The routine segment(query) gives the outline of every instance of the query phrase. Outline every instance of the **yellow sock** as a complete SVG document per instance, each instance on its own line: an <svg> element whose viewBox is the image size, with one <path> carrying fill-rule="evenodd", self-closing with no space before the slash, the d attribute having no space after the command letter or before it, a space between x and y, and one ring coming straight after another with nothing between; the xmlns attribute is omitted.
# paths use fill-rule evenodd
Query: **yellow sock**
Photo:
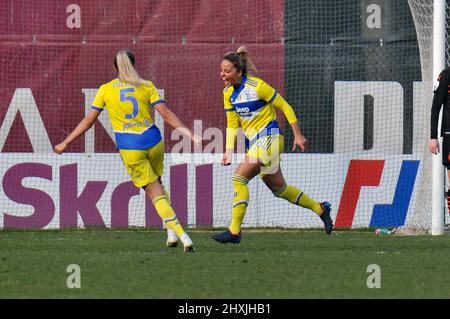
<svg viewBox="0 0 450 319"><path fill-rule="evenodd" d="M323 209L319 202L315 201L306 194L299 189L294 186L285 184L281 189L274 193L275 197L280 197L285 199L291 203L302 207L307 208L315 212L317 214L321 216Z"/></svg>
<svg viewBox="0 0 450 319"><path fill-rule="evenodd" d="M249 197L249 192L247 184L249 180L239 175L234 174L232 178L233 187L235 192L235 195L233 199L232 217L232 221L230 227L231 233L237 235L241 231L241 227L246 211L248 205Z"/></svg>
<svg viewBox="0 0 450 319"><path fill-rule="evenodd" d="M152 201L158 214L161 218L166 226L174 231L179 238L184 234L183 228L179 222L174 211L170 205L167 199L166 195L162 195L155 197Z"/></svg>
<svg viewBox="0 0 450 319"><path fill-rule="evenodd" d="M169 194L165 188L164 185L161 184L161 186L163 190L167 200L169 204L170 206L171 204L170 196ZM167 229L167 227L165 223L163 223L163 229Z"/></svg>

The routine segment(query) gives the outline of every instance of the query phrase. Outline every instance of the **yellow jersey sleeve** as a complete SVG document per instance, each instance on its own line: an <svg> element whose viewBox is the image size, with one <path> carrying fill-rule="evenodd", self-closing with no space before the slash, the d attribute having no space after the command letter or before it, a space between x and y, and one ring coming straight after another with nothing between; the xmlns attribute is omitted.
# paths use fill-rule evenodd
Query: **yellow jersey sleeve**
<svg viewBox="0 0 450 319"><path fill-rule="evenodd" d="M92 109L95 109L101 112L102 111L103 111L105 104L104 93L105 95L105 89L104 85L102 85L97 92L97 93L91 106Z"/></svg>
<svg viewBox="0 0 450 319"><path fill-rule="evenodd" d="M263 81L262 81L259 87L258 91L260 98L271 104L281 110L290 124L298 121L298 120L292 108L278 92L269 85Z"/></svg>
<svg viewBox="0 0 450 319"><path fill-rule="evenodd" d="M227 122L226 135L226 149L231 149L233 151L237 135L237 131L239 127L239 118L232 105L230 101L231 93L231 89L229 88L224 90L224 110L226 113Z"/></svg>
<svg viewBox="0 0 450 319"><path fill-rule="evenodd" d="M162 99L153 83L150 81L148 81L148 88L150 104L152 107L160 103L165 103L164 99Z"/></svg>
<svg viewBox="0 0 450 319"><path fill-rule="evenodd" d="M231 111L226 113L227 115L227 119L226 140L226 149L234 149L235 142L236 140L239 123L238 116L235 111Z"/></svg>
<svg viewBox="0 0 450 319"><path fill-rule="evenodd" d="M271 103L277 94L276 90L273 88L268 84L262 80L260 80L260 82L257 88L257 90L259 97L260 98L268 103Z"/></svg>
<svg viewBox="0 0 450 319"><path fill-rule="evenodd" d="M280 94L277 94L272 103L272 105L273 105L282 111L289 123L290 124L297 122L298 122L297 116L295 114L292 108L284 99Z"/></svg>

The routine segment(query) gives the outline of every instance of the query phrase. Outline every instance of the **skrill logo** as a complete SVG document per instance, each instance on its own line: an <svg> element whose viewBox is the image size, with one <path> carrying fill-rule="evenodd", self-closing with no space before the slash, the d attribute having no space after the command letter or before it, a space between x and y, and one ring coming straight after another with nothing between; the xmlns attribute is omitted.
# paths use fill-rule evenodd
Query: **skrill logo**
<svg viewBox="0 0 450 319"><path fill-rule="evenodd" d="M59 228L77 227L80 216L85 226L106 227L103 217L106 211L101 211L97 206L100 199L106 196L110 204L110 227L129 227L129 202L135 196L143 194L142 190L134 186L132 182L126 181L114 186L112 191L105 191L111 182L104 180L91 180L86 182L84 187L80 188L79 181L78 164L59 165L59 180L54 180L52 165L28 162L14 165L7 170L2 181L3 191L7 198L16 204L29 205L33 206L33 214L26 216L22 214L11 214L7 211L3 211L3 228L44 228L53 220L57 212L56 205L59 205ZM196 220L197 226L212 226L213 187L212 164L206 165L199 165L195 168ZM181 223L187 225L188 199L188 177L187 164L181 164L170 167L170 189L172 205ZM145 226L161 226L161 221L149 199L145 195L145 205L138 210L145 215ZM58 191L55 197L37 187L41 179L53 182L55 187ZM35 187L24 186L24 180L32 178L37 182Z"/></svg>

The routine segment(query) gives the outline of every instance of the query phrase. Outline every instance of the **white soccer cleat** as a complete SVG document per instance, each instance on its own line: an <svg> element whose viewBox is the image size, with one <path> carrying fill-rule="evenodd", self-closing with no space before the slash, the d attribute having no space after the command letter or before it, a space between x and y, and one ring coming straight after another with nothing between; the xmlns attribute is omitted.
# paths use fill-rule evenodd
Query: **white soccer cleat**
<svg viewBox="0 0 450 319"><path fill-rule="evenodd" d="M168 228L167 229L167 237L166 246L169 247L177 247L178 245L178 238L176 234L172 229Z"/></svg>
<svg viewBox="0 0 450 319"><path fill-rule="evenodd" d="M180 238L183 243L184 248L184 252L194 252L194 246L192 241L190 237L185 233L180 237Z"/></svg>

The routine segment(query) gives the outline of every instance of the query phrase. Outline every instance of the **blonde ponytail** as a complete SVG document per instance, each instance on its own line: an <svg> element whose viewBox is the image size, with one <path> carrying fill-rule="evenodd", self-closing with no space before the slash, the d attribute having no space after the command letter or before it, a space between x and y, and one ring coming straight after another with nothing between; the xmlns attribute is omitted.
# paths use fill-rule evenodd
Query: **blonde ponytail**
<svg viewBox="0 0 450 319"><path fill-rule="evenodd" d="M257 73L257 69L252 60L250 57L250 55L248 50L245 46L241 46L236 50L237 54L241 56L246 66L247 72L248 70L252 70Z"/></svg>
<svg viewBox="0 0 450 319"><path fill-rule="evenodd" d="M146 80L142 79L137 71L134 66L129 56L131 54L134 61L134 56L129 52L124 50L120 50L116 55L115 65L119 74L120 79L122 82L129 83L137 87L141 85L146 85Z"/></svg>

